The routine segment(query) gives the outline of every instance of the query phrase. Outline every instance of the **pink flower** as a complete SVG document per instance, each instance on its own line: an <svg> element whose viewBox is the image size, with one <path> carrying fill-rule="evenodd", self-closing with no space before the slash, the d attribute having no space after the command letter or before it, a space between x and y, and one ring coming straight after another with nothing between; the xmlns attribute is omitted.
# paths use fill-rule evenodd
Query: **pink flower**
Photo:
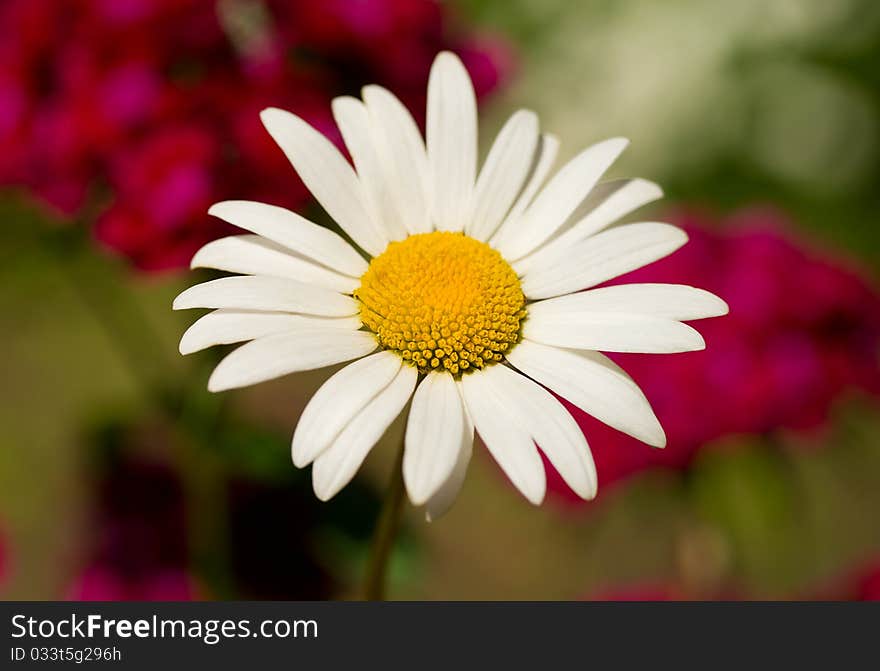
<svg viewBox="0 0 880 671"><path fill-rule="evenodd" d="M220 224L204 214L217 197L215 166L220 157L220 151L212 134L195 126L171 127L131 147L129 152L120 155L109 176L117 197L110 208L98 221L96 231L98 239L129 257L137 267L148 270L157 270L185 263L196 249L224 229Z"/></svg>
<svg viewBox="0 0 880 671"><path fill-rule="evenodd" d="M497 88L500 82L508 77L514 65L510 49L499 39L488 36L456 35L448 27L449 11L437 0L371 0L367 1L329 0L322 2L274 0L271 4L283 35L289 43L308 53L339 76L342 87L354 89L366 82L374 82L389 88L403 100L421 123L424 112L425 84L434 56L444 49L458 52L472 77L478 96L482 97Z"/></svg>
<svg viewBox="0 0 880 671"><path fill-rule="evenodd" d="M475 91L479 99L487 95L498 88L513 75L516 68L516 60L515 55L508 43L492 35L481 35L463 43L456 49L456 53L460 56L474 83Z"/></svg>
<svg viewBox="0 0 880 671"><path fill-rule="evenodd" d="M872 566L861 576L857 586L856 598L861 601L880 601L880 560Z"/></svg>
<svg viewBox="0 0 880 671"><path fill-rule="evenodd" d="M188 569L188 552L183 491L175 473L162 463L121 455L113 455L107 472L102 474L96 491L97 503L86 548L85 568L74 580L67 593L67 598L87 600L182 600L198 598L199 591Z"/></svg>
<svg viewBox="0 0 880 671"><path fill-rule="evenodd" d="M300 209L312 201L310 195L295 173L287 159L262 126L258 113L267 107L278 107L292 111L319 129L336 142L341 142L330 108L332 96L320 78L288 72L270 70L255 76L244 71L229 72L200 84L197 97L207 116L211 109L224 109L224 117L218 121L214 135L222 144L225 161L217 170L218 180L222 181L222 192L217 198L243 198L268 201L292 209Z"/></svg>
<svg viewBox="0 0 880 671"><path fill-rule="evenodd" d="M680 212L670 218L689 232L690 242L676 254L614 282L672 282L704 287L727 301L731 313L723 319L701 321L700 330L708 344L705 351L658 357L647 355L614 355L614 359L628 371L644 391L668 435L668 446L658 451L607 427L567 403L588 438L596 461L600 487L653 467L685 468L704 444L730 434L760 434L781 430L821 429L836 401L850 389L880 395L880 293L851 262L816 251L796 240L786 219L775 211L754 209L740 212L719 225L698 212ZM557 475L551 472L552 489L575 501Z"/></svg>
<svg viewBox="0 0 880 671"><path fill-rule="evenodd" d="M216 3L199 0L7 0L0 8L0 141L5 149L0 159L0 184L21 186L60 213L72 217L83 214L84 206L110 187L111 205L98 222L96 236L107 246L129 258L139 269L156 270L185 266L196 247L225 230L205 214L208 203L225 198L251 198L300 209L312 201L292 177L293 171L259 124L258 110L274 105L297 112L332 137L339 135L330 115L330 99L376 80L399 92L420 118L424 109L423 86L433 56L443 48L458 48L473 73L480 94L493 90L510 69L510 55L501 43L488 38L448 37L442 4L432 0L371 0L360 2L272 2L261 48L240 53L221 25ZM168 148L184 128L199 130L210 150L192 150L190 139L178 157Z"/></svg>
<svg viewBox="0 0 880 671"><path fill-rule="evenodd" d="M77 578L68 595L69 600L96 601L181 601L198 599L199 590L195 581L186 571L177 569L167 569L141 576L127 576L118 572L114 567L98 564L89 567Z"/></svg>

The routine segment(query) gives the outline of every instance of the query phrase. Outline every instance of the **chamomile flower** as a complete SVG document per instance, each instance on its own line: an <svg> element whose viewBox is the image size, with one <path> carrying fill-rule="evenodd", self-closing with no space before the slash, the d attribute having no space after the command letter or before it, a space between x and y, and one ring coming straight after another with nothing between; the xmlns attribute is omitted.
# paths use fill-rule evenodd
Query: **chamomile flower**
<svg viewBox="0 0 880 671"><path fill-rule="evenodd" d="M250 233L211 241L194 256L191 264L238 274L193 286L176 297L174 309L212 308L186 331L179 346L184 355L214 345L245 342L219 362L207 385L214 392L240 387L292 373L353 361L331 376L307 404L292 439L293 464L311 467L316 496L326 501L347 484L390 424L409 404L402 469L409 499L433 518L449 508L464 481L476 432L513 484L535 505L545 497L546 479L539 448L576 493L588 500L596 495L597 477L587 442L575 421L553 395L561 396L607 424L658 448L665 444L664 432L640 389L624 371L599 352L680 352L702 349L705 341L685 321L725 314L728 306L708 292L682 285L640 284L590 288L672 253L686 242L685 233L669 224L649 222L614 225L617 220L662 195L656 184L640 179L598 182L628 142L615 137L587 148L550 176L559 144L554 136L540 133L535 113L519 110L505 123L478 171L476 103L472 84L461 62L450 52L438 55L429 78L425 139L405 107L387 89L365 86L362 100L346 96L333 100L332 109L354 166L328 140L293 114L274 108L262 112L263 123L318 201L350 240L284 209L256 202L228 201L212 206L210 213Z"/></svg>

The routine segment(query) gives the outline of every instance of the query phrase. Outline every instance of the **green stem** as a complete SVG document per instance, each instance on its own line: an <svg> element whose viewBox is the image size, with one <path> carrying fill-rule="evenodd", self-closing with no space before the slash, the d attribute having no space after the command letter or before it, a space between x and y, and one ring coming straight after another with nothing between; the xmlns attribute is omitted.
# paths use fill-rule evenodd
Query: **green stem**
<svg viewBox="0 0 880 671"><path fill-rule="evenodd" d="M229 513L227 499L227 475L223 463L217 456L194 441L192 435L184 431L177 445L179 471L186 499L186 521L189 561L194 572L205 580L210 587L212 597L224 600L237 598L237 594L229 554Z"/></svg>
<svg viewBox="0 0 880 671"><path fill-rule="evenodd" d="M403 438L393 469L391 479L373 537L371 553L364 581L363 595L366 600L375 601L384 600L385 596L386 578L389 560L400 525L405 497L405 490L402 471L403 453Z"/></svg>
<svg viewBox="0 0 880 671"><path fill-rule="evenodd" d="M229 516L227 492L228 475L226 464L219 453L211 447L218 442L225 427L224 407L228 402L227 397L205 393L195 386L181 397L179 410L176 416L171 418L176 428L175 453L178 473L182 483L186 502L186 524L189 562L193 573L203 578L210 589L211 597L224 600L237 598L235 583L230 563ZM193 377L204 380L204 374Z"/></svg>

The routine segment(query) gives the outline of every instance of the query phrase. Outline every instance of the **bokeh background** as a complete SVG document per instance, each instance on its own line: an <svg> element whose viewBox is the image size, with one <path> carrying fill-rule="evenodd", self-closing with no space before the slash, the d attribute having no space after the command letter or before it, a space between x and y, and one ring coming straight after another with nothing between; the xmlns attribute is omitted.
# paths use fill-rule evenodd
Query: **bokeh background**
<svg viewBox="0 0 880 671"><path fill-rule="evenodd" d="M395 423L353 484L327 505L314 499L308 475L289 464L289 435L306 400L326 374L304 374L217 396L204 391L208 373L220 352L179 357L176 341L194 316L170 311L171 298L197 278L185 270L194 249L227 231L205 213L211 202L235 197L265 200L321 218L299 180L258 122L257 112L269 104L293 110L338 142L329 100L375 81L393 89L422 120L427 71L437 50L456 50L474 78L483 111L482 146L514 109L530 106L563 142L562 159L607 136L626 135L633 143L611 176L644 176L665 186L666 200L637 218L662 218L686 227L693 241L675 255L625 278L688 283L710 289L729 301L731 316L698 324L709 345L704 353L617 356L646 391L669 435L669 447L659 452L605 428L573 409L595 452L601 493L593 503L578 502L553 472L546 505L534 509L515 492L484 450L479 448L458 503L447 516L429 526L410 508L392 560L390 597L409 599L866 599L880 597L880 66L880 4L872 0L588 0L323 0L3 0L0 4L0 352L0 595L12 599L350 598L357 595L375 518L402 428Z"/></svg>

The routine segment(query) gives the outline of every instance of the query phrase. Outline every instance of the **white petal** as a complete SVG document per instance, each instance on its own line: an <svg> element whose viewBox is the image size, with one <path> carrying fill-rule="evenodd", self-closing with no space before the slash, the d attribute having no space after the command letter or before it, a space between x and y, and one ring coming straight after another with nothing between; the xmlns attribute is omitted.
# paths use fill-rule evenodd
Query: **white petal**
<svg viewBox="0 0 880 671"><path fill-rule="evenodd" d="M729 308L722 299L707 291L689 286L672 284L633 283L593 289L532 303L528 307L529 318L540 316L552 317L575 313L622 313L685 321L727 315Z"/></svg>
<svg viewBox="0 0 880 671"><path fill-rule="evenodd" d="M505 404L514 409L524 428L544 453L572 490L585 500L594 498L597 491L597 479L596 470L588 444L576 421L563 405L546 390L531 380L505 366L492 366L498 395L505 398Z"/></svg>
<svg viewBox="0 0 880 671"><path fill-rule="evenodd" d="M429 500L449 477L453 470L460 450L465 421L463 405L455 382L451 374L444 372L429 372L414 394L406 431L403 470L404 480L411 502L418 507Z"/></svg>
<svg viewBox="0 0 880 671"><path fill-rule="evenodd" d="M239 347L229 354L217 365L208 382L208 389L213 392L251 385L293 373L332 365L367 355L378 346L372 333L332 328L303 328L288 332L277 333L253 340Z"/></svg>
<svg viewBox="0 0 880 671"><path fill-rule="evenodd" d="M612 352L671 353L701 350L705 348L705 343L701 335L691 327L678 321L648 316L616 313L599 313L583 312L556 315L530 314L523 327L522 336L528 340L558 347Z"/></svg>
<svg viewBox="0 0 880 671"><path fill-rule="evenodd" d="M663 193L658 184L640 178L612 180L598 183L572 214L554 238L558 237L561 232L569 233L573 228L577 229L569 240L571 242L585 238L607 227L619 219L644 205L662 198Z"/></svg>
<svg viewBox="0 0 880 671"><path fill-rule="evenodd" d="M182 336L179 347L180 353L186 355L215 345L230 344L263 337L271 334L295 330L299 328L339 328L355 331L362 325L358 317L331 318L302 316L281 312L263 312L226 310L220 309L205 315L192 324Z"/></svg>
<svg viewBox="0 0 880 671"><path fill-rule="evenodd" d="M634 381L621 369L608 358L596 352L576 351L547 346L523 340L508 352L506 357L509 362L525 374L602 422L655 447L663 447L666 443L665 435L646 398Z"/></svg>
<svg viewBox="0 0 880 671"><path fill-rule="evenodd" d="M432 229L430 217L429 174L425 145L418 127L409 111L391 92L379 86L371 85L363 88L363 97L371 117L375 141L386 167L390 191L397 205L397 210L409 232L413 234L428 232Z"/></svg>
<svg viewBox="0 0 880 671"><path fill-rule="evenodd" d="M355 249L336 233L314 223L287 209L254 201L225 201L213 205L207 212L239 228L253 232L334 270L353 277L359 277L367 271L368 264Z"/></svg>
<svg viewBox="0 0 880 671"><path fill-rule="evenodd" d="M294 114L275 108L267 108L261 112L261 119L267 130L288 158L307 187L324 209L352 239L359 246L373 256L382 252L389 241L373 218L366 203L362 187L354 171L330 140Z"/></svg>
<svg viewBox="0 0 880 671"><path fill-rule="evenodd" d="M425 516L428 523L437 520L451 508L463 485L472 454L474 438L474 426L465 408L465 420L463 428L463 433L455 465L451 474L432 497L425 503ZM460 380L456 383L461 394Z"/></svg>
<svg viewBox="0 0 880 671"><path fill-rule="evenodd" d="M426 145L432 185L432 208L434 223L438 230L462 231L470 208L476 170L477 150L477 117L475 93L469 75L458 57L449 52L441 52L435 59L429 76L426 127Z"/></svg>
<svg viewBox="0 0 880 671"><path fill-rule="evenodd" d="M535 505L541 504L546 491L546 476L540 455L529 433L521 426L516 409L506 404L505 399L499 395L499 382L493 370L499 366L492 366L482 370L463 376L461 386L466 405L477 431L488 449L510 480L529 501Z"/></svg>
<svg viewBox="0 0 880 671"><path fill-rule="evenodd" d="M560 169L537 196L522 217L522 221L510 235L498 243L496 248L508 259L515 260L533 251L559 229L589 193L601 177L628 144L627 139L613 138L589 147Z"/></svg>
<svg viewBox="0 0 880 671"><path fill-rule="evenodd" d="M535 195L542 186L554 163L557 155L560 143L556 135L542 134L533 161L533 166L526 183L498 230L491 239L490 244L496 249L507 237L515 234L522 222L522 215L531 203Z"/></svg>
<svg viewBox="0 0 880 671"><path fill-rule="evenodd" d="M333 114L357 170L357 174L364 188L365 195L371 207L375 220L384 228L389 240L400 240L408 235L391 195L385 167L377 147L374 142L375 135L369 113L361 100L348 96L335 98L332 102Z"/></svg>
<svg viewBox="0 0 880 671"><path fill-rule="evenodd" d="M173 305L174 310L197 308L220 308L250 310L296 312L315 315L343 317L358 314L359 306L355 299L327 289L284 278L255 276L232 276L209 281L190 287L175 298Z"/></svg>
<svg viewBox="0 0 880 671"><path fill-rule="evenodd" d="M359 286L359 280L318 265L295 255L276 243L256 235L242 235L221 238L208 243L197 252L191 261L190 268L210 268L235 273L282 277L344 293L350 293Z"/></svg>
<svg viewBox="0 0 880 671"><path fill-rule="evenodd" d="M487 240L496 230L510 209L515 199L521 192L533 162L538 142L538 118L532 111L520 110L513 114L500 131L490 150L476 183L474 194L473 210L465 228L466 234L479 240Z"/></svg>
<svg viewBox="0 0 880 671"><path fill-rule="evenodd" d="M674 252L687 242L687 236L684 231L668 224L650 222L629 224L610 229L589 238L574 246L537 264L524 275L522 283L523 292L529 299L542 299L569 293L590 287L649 264Z"/></svg>
<svg viewBox="0 0 880 671"><path fill-rule="evenodd" d="M569 218L571 225L563 228L545 244L533 252L512 264L517 273L522 275L537 263L556 254L561 250L565 250L614 223L614 222L641 207L662 197L662 191L658 185L644 179L629 179L612 181L598 184L583 203Z"/></svg>
<svg viewBox="0 0 880 671"><path fill-rule="evenodd" d="M350 482L371 450L404 407L411 396L418 376L417 370L414 366L403 365L389 384L364 407L341 432L332 444L315 459L312 472L313 488L317 497L324 501L329 500Z"/></svg>
<svg viewBox="0 0 880 671"><path fill-rule="evenodd" d="M294 464L300 468L306 466L331 444L350 421L383 389L387 386L401 368L402 360L395 353L384 351L364 358L350 364L333 375L318 389L305 408L295 430L292 441L292 456Z"/></svg>

